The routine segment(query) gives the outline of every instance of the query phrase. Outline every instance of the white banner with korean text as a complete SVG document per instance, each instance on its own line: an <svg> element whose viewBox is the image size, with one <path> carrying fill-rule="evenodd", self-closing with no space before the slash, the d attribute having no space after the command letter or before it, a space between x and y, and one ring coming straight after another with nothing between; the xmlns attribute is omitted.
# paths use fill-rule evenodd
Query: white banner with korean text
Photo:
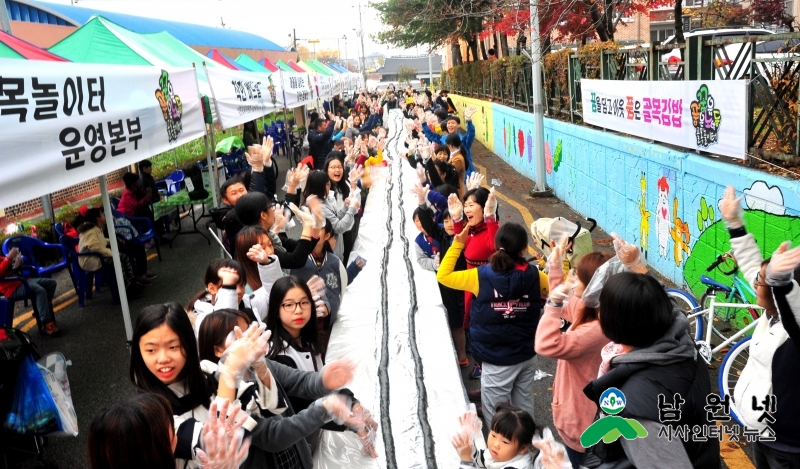
<svg viewBox="0 0 800 469"><path fill-rule="evenodd" d="M296 73L281 71L282 94L284 97L285 107L289 109L293 109L310 103L315 100L318 96L315 92L314 85L308 73Z"/></svg>
<svg viewBox="0 0 800 469"><path fill-rule="evenodd" d="M221 126L226 129L257 119L283 106L278 99L280 82L278 73L262 73L238 71L229 69L216 69L206 68L205 72L208 78Z"/></svg>
<svg viewBox="0 0 800 469"><path fill-rule="evenodd" d="M0 173L0 207L8 207L88 180L137 162L203 136L205 131L202 107L195 72L191 69L163 69L156 67L104 65L0 59L0 161L3 169Z"/></svg>
<svg viewBox="0 0 800 469"><path fill-rule="evenodd" d="M586 123L652 140L679 146L737 158L745 158L747 146L747 80L643 81L622 81L581 79L583 119Z"/></svg>

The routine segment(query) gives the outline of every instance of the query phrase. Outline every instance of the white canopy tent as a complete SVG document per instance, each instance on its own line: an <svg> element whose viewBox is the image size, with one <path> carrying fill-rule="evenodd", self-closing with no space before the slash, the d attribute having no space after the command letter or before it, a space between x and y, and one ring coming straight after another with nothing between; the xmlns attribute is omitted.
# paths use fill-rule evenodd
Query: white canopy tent
<svg viewBox="0 0 800 469"><path fill-rule="evenodd" d="M0 69L3 73L4 99L0 99L0 145L4 167L0 175L0 206L9 206L98 177L105 213L111 213L105 175L111 172L206 135L201 101L195 71L191 69L164 69L153 67L62 63L0 59ZM119 251L115 236L109 235L127 339L132 340L132 326L119 259ZM107 216L107 226L110 234L115 233L113 217Z"/></svg>

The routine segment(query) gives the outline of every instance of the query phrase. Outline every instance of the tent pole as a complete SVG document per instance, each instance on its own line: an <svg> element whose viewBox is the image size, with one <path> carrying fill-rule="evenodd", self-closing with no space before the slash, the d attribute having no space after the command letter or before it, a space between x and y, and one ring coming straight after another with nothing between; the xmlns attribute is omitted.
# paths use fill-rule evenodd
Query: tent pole
<svg viewBox="0 0 800 469"><path fill-rule="evenodd" d="M106 223L109 235L109 239L112 251L114 268L117 285L123 317L127 341L130 346L132 339L132 323L130 313L129 306L125 289L125 284L121 266L119 248L115 234L114 219L107 188L106 176L102 175L98 177L102 198L103 205L106 216Z"/></svg>
<svg viewBox="0 0 800 469"><path fill-rule="evenodd" d="M213 184L217 191L219 190L219 177L217 165L216 148L216 144L213 124L207 124L207 135L210 135L211 143L211 149L214 153L213 162L214 160L213 169Z"/></svg>
<svg viewBox="0 0 800 469"><path fill-rule="evenodd" d="M179 169L178 164L178 157L176 148L173 148L174 161L175 165L175 170L177 170Z"/></svg>
<svg viewBox="0 0 800 469"><path fill-rule="evenodd" d="M204 140L206 152L207 162L209 170L209 174L211 190L213 202L215 206L219 205L219 201L217 196L217 192L216 185L214 182L214 174L210 147L208 134L204 135Z"/></svg>

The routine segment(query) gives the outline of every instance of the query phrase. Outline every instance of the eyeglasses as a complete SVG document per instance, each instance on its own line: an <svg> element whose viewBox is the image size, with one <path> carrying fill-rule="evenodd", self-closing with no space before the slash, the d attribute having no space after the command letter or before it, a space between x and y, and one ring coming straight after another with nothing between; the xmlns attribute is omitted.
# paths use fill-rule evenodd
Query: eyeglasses
<svg viewBox="0 0 800 469"><path fill-rule="evenodd" d="M311 308L311 302L306 299L299 302L285 302L280 305L284 310L288 312L292 312L296 311L299 305L303 310L307 310Z"/></svg>
<svg viewBox="0 0 800 469"><path fill-rule="evenodd" d="M770 285L760 281L761 274L762 273L758 272L755 278L753 286L757 288L760 287L770 288Z"/></svg>

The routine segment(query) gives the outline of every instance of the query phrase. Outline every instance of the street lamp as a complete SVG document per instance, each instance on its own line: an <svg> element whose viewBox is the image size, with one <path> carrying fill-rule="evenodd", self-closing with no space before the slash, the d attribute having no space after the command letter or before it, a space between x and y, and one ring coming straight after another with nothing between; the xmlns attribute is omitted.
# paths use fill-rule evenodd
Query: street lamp
<svg viewBox="0 0 800 469"><path fill-rule="evenodd" d="M308 43L313 45L313 57L315 61L316 59L316 44L321 42L317 39L310 39L306 41L308 42Z"/></svg>
<svg viewBox="0 0 800 469"><path fill-rule="evenodd" d="M364 34L362 17L361 12L361 5L359 1L358 5L359 17L359 27L360 29L357 33L357 37L360 37L361 43L361 52L362 68L363 80L366 85L366 60L364 48Z"/></svg>

